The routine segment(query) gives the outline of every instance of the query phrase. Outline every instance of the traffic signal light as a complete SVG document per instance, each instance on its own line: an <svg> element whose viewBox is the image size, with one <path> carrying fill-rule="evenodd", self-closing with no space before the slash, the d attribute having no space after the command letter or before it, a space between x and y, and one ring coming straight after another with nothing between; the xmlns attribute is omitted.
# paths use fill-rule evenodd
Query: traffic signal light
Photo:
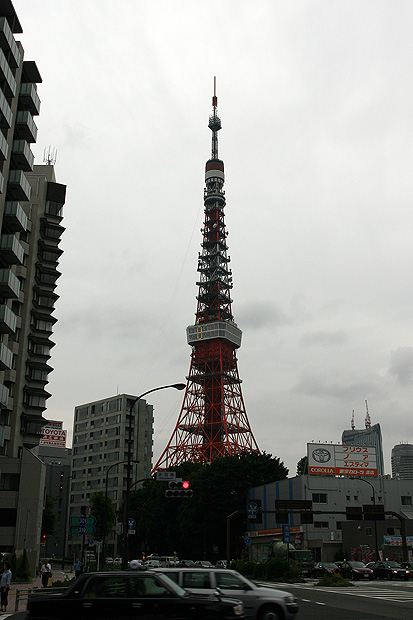
<svg viewBox="0 0 413 620"><path fill-rule="evenodd" d="M190 485L189 481L180 479L176 479L168 482L168 488L165 492L165 496L168 498L187 498L193 496L193 492L190 488L189 489Z"/></svg>
<svg viewBox="0 0 413 620"><path fill-rule="evenodd" d="M45 546L46 540L46 534L42 534L40 544L41 546Z"/></svg>

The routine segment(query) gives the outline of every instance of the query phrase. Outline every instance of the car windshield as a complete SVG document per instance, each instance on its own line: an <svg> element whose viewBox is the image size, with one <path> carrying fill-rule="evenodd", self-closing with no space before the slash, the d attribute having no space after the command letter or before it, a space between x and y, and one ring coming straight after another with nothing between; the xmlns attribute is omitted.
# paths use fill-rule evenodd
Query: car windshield
<svg viewBox="0 0 413 620"><path fill-rule="evenodd" d="M366 568L365 564L363 562L351 561L349 563L352 568Z"/></svg>
<svg viewBox="0 0 413 620"><path fill-rule="evenodd" d="M390 567L391 568L400 568L400 566L397 562L393 561L388 561L387 563L386 561L386 566Z"/></svg>
<svg viewBox="0 0 413 620"><path fill-rule="evenodd" d="M337 568L337 565L334 563L324 563L321 565L328 569L333 569Z"/></svg>

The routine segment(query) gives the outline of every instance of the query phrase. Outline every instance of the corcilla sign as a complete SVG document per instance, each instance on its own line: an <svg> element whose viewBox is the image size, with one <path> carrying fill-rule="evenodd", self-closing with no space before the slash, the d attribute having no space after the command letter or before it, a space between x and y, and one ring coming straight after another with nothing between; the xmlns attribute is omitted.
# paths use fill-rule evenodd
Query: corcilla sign
<svg viewBox="0 0 413 620"><path fill-rule="evenodd" d="M330 444L321 444L311 443L307 444L308 464L308 468L309 474L337 475L346 476L378 476L377 468L376 451L375 447L361 446L353 446Z"/></svg>

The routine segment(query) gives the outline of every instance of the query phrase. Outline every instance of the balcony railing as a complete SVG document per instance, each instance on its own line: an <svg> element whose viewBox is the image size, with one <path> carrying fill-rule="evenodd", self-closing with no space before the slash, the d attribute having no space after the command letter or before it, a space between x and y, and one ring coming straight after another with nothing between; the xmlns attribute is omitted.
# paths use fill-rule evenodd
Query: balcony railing
<svg viewBox="0 0 413 620"><path fill-rule="evenodd" d="M0 384L0 406L6 407L8 406L9 394L9 389L1 383Z"/></svg>
<svg viewBox="0 0 413 620"><path fill-rule="evenodd" d="M8 99L15 97L17 90L17 84L4 53L0 47L0 81L2 84L2 89L5 95Z"/></svg>
<svg viewBox="0 0 413 620"><path fill-rule="evenodd" d="M14 333L16 329L17 319L16 315L12 311L7 305L3 304L0 307L0 333Z"/></svg>
<svg viewBox="0 0 413 620"><path fill-rule="evenodd" d="M18 106L19 110L28 111L34 116L39 114L40 110L40 101L35 85L31 83L22 83L20 87Z"/></svg>
<svg viewBox="0 0 413 620"><path fill-rule="evenodd" d="M24 254L24 250L22 246L19 242L15 235L12 234L8 235L0 235L0 256L10 264L23 264Z"/></svg>
<svg viewBox="0 0 413 620"><path fill-rule="evenodd" d="M8 182L7 187L7 197L13 200L22 201L27 201L30 199L31 189L30 185L27 179L24 174L21 170L11 170L9 174Z"/></svg>
<svg viewBox="0 0 413 620"><path fill-rule="evenodd" d="M15 201L10 201L5 203L5 209L4 213L3 220L6 224L8 228L14 232L25 232L27 229L27 224L28 220L27 216L19 202Z"/></svg>
<svg viewBox="0 0 413 620"><path fill-rule="evenodd" d="M11 155L12 167L20 170L29 171L33 171L34 156L28 144L25 140L14 140L12 146L12 151Z"/></svg>
<svg viewBox="0 0 413 620"><path fill-rule="evenodd" d="M19 298L20 290L20 282L14 274L10 269L0 269L0 295L7 298Z"/></svg>
<svg viewBox="0 0 413 620"><path fill-rule="evenodd" d="M11 30L8 22L5 17L0 17L0 46L4 51L8 53L8 62L11 68L16 68L20 65L21 59L21 55L18 46Z"/></svg>
<svg viewBox="0 0 413 620"><path fill-rule="evenodd" d="M10 107L3 92L0 89L0 127L5 128L10 128L12 121L12 112Z"/></svg>
<svg viewBox="0 0 413 620"><path fill-rule="evenodd" d="M0 370L2 370L11 369L12 365L13 356L12 352L7 346L2 343L0 343Z"/></svg>
<svg viewBox="0 0 413 620"><path fill-rule="evenodd" d="M32 143L36 142L37 136L37 127L34 121L32 116L29 111L19 111L16 116L16 120L14 136L17 138L25 140L29 143Z"/></svg>

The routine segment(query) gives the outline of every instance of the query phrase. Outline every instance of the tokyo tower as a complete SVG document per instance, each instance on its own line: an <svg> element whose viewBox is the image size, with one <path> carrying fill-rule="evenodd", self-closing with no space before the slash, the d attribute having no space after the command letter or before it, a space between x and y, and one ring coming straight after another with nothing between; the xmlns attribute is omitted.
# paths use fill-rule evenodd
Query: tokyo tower
<svg viewBox="0 0 413 620"><path fill-rule="evenodd" d="M236 351L241 345L242 332L233 320L230 292L232 285L224 218L225 196L224 187L224 162L218 158L218 132L221 128L221 120L217 111L216 83L214 78L213 108L208 125L212 132L212 148L211 157L206 163L205 173L203 238L198 259L199 286L195 324L187 328L187 342L192 348L190 369L184 398L178 421L168 444L152 471L178 465L185 461L207 463L219 458L234 455L259 451L248 420L241 390L241 381L238 374Z"/></svg>

